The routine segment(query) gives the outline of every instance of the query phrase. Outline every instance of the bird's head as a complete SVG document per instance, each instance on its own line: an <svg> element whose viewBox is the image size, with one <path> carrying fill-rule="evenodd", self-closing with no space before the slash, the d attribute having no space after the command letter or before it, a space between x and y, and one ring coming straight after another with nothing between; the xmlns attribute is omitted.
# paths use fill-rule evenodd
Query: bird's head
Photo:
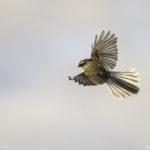
<svg viewBox="0 0 150 150"><path fill-rule="evenodd" d="M84 70L86 65L91 61L93 60L91 59L84 59L85 60L81 60L79 63L78 67L80 67L83 72Z"/></svg>
<svg viewBox="0 0 150 150"><path fill-rule="evenodd" d="M86 59L82 60L81 60L78 65L78 67L84 67L85 66L87 61L86 60Z"/></svg>

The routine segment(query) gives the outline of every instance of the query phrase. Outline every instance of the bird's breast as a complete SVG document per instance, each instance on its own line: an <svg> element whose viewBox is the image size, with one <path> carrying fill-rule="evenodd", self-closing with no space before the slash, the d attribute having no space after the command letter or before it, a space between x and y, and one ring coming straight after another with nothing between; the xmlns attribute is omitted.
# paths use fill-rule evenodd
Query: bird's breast
<svg viewBox="0 0 150 150"><path fill-rule="evenodd" d="M98 70L98 65L93 62L92 62L88 64L84 67L84 73L87 75L98 74L99 68Z"/></svg>

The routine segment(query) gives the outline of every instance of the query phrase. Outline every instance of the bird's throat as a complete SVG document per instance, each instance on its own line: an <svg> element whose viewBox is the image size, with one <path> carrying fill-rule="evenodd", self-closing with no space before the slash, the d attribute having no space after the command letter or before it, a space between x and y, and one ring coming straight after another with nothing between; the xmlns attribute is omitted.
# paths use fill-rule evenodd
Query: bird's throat
<svg viewBox="0 0 150 150"><path fill-rule="evenodd" d="M83 73L85 70L85 69L86 68L82 67L80 68Z"/></svg>

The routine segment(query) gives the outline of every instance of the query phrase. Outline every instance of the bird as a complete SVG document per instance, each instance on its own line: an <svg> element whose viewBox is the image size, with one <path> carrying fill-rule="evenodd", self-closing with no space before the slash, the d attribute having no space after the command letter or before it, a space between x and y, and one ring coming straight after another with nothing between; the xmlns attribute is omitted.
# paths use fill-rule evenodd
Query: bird
<svg viewBox="0 0 150 150"><path fill-rule="evenodd" d="M90 58L87 58L80 61L78 65L80 68L82 72L79 74L73 77L69 76L69 80L73 80L78 83L84 86L95 86L105 84L108 88L112 94L115 99L124 99L131 96L136 95L139 91L140 90L139 85L140 78L138 73L135 68L130 69L126 71L112 71L116 65L118 58L117 37L109 31L105 34L104 30L103 30L98 39L98 35L95 36L94 44L92 44L92 50Z"/></svg>

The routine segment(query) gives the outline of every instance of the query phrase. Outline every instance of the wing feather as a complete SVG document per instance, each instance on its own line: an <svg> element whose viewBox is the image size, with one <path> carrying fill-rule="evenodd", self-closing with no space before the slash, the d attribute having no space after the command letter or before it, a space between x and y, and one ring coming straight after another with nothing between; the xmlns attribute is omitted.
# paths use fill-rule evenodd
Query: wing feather
<svg viewBox="0 0 150 150"><path fill-rule="evenodd" d="M116 65L116 64L118 57L118 51L116 43L117 43L117 39L113 33L112 36L110 31L108 31L106 35L104 31L103 30L98 40L98 36L96 35L94 43L94 47L92 44L92 50L91 57L92 59L96 59L100 61L100 63L104 66L106 70L110 70L114 68Z"/></svg>
<svg viewBox="0 0 150 150"><path fill-rule="evenodd" d="M69 77L69 80L75 80L73 81L80 83L78 84L83 84L85 86L91 86L92 84L92 86L104 83L105 81L106 80L100 77L101 76L98 76L94 75L96 76L93 75L89 77L88 77L83 73L79 73L81 74L74 76L76 77L71 78L73 77Z"/></svg>

